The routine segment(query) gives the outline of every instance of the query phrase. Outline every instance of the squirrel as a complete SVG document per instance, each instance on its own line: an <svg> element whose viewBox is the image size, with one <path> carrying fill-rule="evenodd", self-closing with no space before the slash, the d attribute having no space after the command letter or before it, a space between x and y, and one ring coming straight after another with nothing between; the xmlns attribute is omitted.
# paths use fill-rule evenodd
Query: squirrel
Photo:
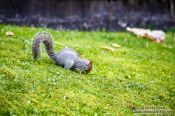
<svg viewBox="0 0 175 116"><path fill-rule="evenodd" d="M45 32L41 32L36 34L32 43L32 49L33 59L35 60L41 57L40 47L41 43L44 43L45 47L47 53L50 58L51 59L58 65L65 68L65 69L70 70L79 71L80 73L84 72L85 73L89 73L91 71L92 67L92 61L88 59L81 59L79 54L74 49L70 48L65 48L61 50L56 54L54 51L53 47L53 43L52 38L50 34Z"/></svg>

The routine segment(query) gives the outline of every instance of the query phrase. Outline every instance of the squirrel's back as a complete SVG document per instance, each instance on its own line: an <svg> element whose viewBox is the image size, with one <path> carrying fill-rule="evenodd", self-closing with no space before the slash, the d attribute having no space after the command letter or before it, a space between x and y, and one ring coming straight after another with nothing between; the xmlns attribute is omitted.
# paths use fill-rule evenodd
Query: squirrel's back
<svg viewBox="0 0 175 116"><path fill-rule="evenodd" d="M56 61L57 59L56 63L60 65L63 65L67 62L72 61L72 63L74 63L78 61L79 61L80 57L79 55L74 49L70 48L65 48L61 50L61 51L56 54Z"/></svg>

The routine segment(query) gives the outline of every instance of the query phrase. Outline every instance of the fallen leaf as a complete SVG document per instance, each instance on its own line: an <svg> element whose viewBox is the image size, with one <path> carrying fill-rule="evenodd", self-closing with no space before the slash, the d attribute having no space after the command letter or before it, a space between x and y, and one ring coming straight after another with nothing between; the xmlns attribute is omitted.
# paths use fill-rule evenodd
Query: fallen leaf
<svg viewBox="0 0 175 116"><path fill-rule="evenodd" d="M9 31L4 34L7 36L13 36L14 34L15 33Z"/></svg>
<svg viewBox="0 0 175 116"><path fill-rule="evenodd" d="M112 43L112 46L115 48L120 48L121 46L120 45L116 43Z"/></svg>
<svg viewBox="0 0 175 116"><path fill-rule="evenodd" d="M111 47L103 46L102 49L109 51L110 51L114 52L115 50Z"/></svg>

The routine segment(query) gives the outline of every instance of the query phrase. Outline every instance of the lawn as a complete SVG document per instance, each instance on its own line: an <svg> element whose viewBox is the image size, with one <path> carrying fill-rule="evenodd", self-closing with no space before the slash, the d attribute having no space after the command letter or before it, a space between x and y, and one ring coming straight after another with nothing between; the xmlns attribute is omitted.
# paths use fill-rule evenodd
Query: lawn
<svg viewBox="0 0 175 116"><path fill-rule="evenodd" d="M175 109L175 31L172 30L166 31L166 40L162 45L145 39L141 39L127 32L91 32L69 31L61 31L45 28L23 27L4 25L0 25L0 114L3 115L28 115L32 114L37 115L88 115L133 115L136 110L149 109L153 109L157 110L161 109L168 110L173 112ZM42 45L42 58L37 61L32 61L31 43L32 39L36 32L40 32L42 31L48 32L52 35L54 42L54 50L58 51L64 47L59 44L63 44L72 47L78 51L83 58L88 58L93 60L93 70L88 74L82 74L65 69L55 65L47 55ZM113 52L103 50L102 46L111 46L112 43L117 43L122 46ZM14 32L14 36L8 38L4 33L8 31Z"/></svg>

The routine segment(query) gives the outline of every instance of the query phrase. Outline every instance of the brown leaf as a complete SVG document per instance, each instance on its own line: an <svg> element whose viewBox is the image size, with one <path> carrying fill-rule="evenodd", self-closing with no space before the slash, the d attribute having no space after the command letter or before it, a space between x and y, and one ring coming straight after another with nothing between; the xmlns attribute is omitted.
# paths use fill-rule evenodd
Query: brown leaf
<svg viewBox="0 0 175 116"><path fill-rule="evenodd" d="M4 34L7 36L13 36L14 34L15 33L9 31Z"/></svg>
<svg viewBox="0 0 175 116"><path fill-rule="evenodd" d="M112 43L112 46L115 48L120 48L121 46L120 45L116 43Z"/></svg>
<svg viewBox="0 0 175 116"><path fill-rule="evenodd" d="M114 52L115 51L112 47L104 46L101 48L108 51L110 51Z"/></svg>

